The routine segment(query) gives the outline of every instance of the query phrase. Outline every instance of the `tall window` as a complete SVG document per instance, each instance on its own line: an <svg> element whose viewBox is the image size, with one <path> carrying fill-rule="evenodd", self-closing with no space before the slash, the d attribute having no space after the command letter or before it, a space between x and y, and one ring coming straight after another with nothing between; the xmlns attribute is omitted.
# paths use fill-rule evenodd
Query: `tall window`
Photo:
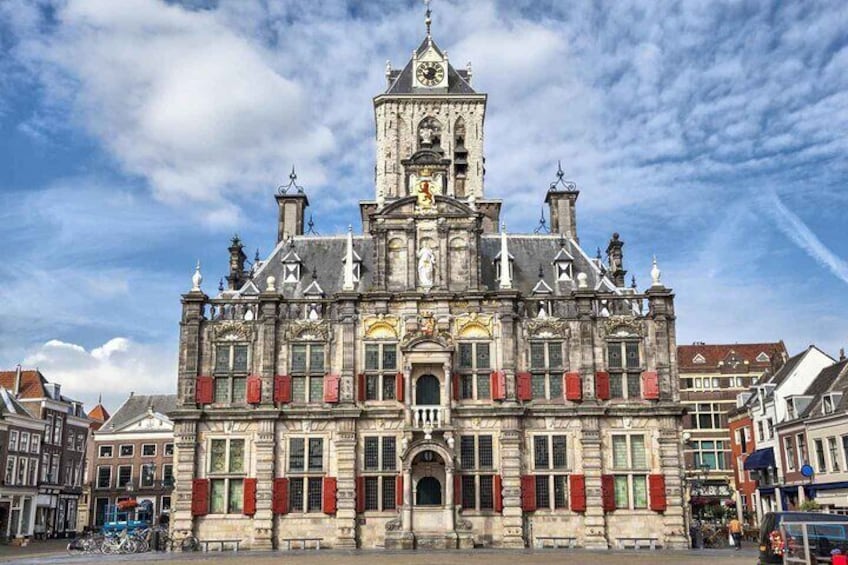
<svg viewBox="0 0 848 565"><path fill-rule="evenodd" d="M648 462L644 435L612 435L612 442L612 473L614 477L615 501L616 508L640 509L648 507L647 484Z"/></svg>
<svg viewBox="0 0 848 565"><path fill-rule="evenodd" d="M18 449L19 432L16 430L9 430L9 436L8 451L17 451Z"/></svg>
<svg viewBox="0 0 848 565"><path fill-rule="evenodd" d="M215 402L223 404L236 403L244 403L246 399L246 380L249 367L248 359L249 355L249 349L248 344L240 343L233 344L229 343L218 343L216 346L214 375L215 379Z"/></svg>
<svg viewBox="0 0 848 565"><path fill-rule="evenodd" d="M396 506L396 472L397 468L396 437L364 437L363 469L365 506L365 511L395 510Z"/></svg>
<svg viewBox="0 0 848 565"><path fill-rule="evenodd" d="M322 511L322 495L324 468L324 442L322 437L295 437L289 439L289 495L290 511L297 513Z"/></svg>
<svg viewBox="0 0 848 565"><path fill-rule="evenodd" d="M840 467L838 449L836 437L829 437L827 441L828 441L828 449L830 458L831 468L832 472L840 472Z"/></svg>
<svg viewBox="0 0 848 565"><path fill-rule="evenodd" d="M396 398L395 381L398 363L396 343L384 343L382 344L366 344L365 348L366 400L392 400Z"/></svg>
<svg viewBox="0 0 848 565"><path fill-rule="evenodd" d="M174 483L173 470L173 464L163 464L163 485L166 487L172 487Z"/></svg>
<svg viewBox="0 0 848 565"><path fill-rule="evenodd" d="M565 435L535 435L533 439L533 455L536 489L536 509L554 509L567 508L568 475L565 473L568 467L567 452L567 443Z"/></svg>
<svg viewBox="0 0 848 565"><path fill-rule="evenodd" d="M151 487L154 485L155 475L155 464L150 463L141 465L140 470L140 487Z"/></svg>
<svg viewBox="0 0 848 565"><path fill-rule="evenodd" d="M641 398L641 363L639 347L639 342L635 340L615 340L607 342L607 366L610 377L610 394L612 398Z"/></svg>
<svg viewBox="0 0 848 565"><path fill-rule="evenodd" d="M799 468L805 464L809 461L809 456L807 450L806 440L805 435L802 433L796 435L796 441L798 461L798 466Z"/></svg>
<svg viewBox="0 0 848 565"><path fill-rule="evenodd" d="M6 485L14 485L16 465L16 456L7 456L7 464L5 472L5 476L4 481Z"/></svg>
<svg viewBox="0 0 848 565"><path fill-rule="evenodd" d="M132 465L122 465L118 467L117 488L125 488L129 484L131 484L132 478Z"/></svg>
<svg viewBox="0 0 848 565"><path fill-rule="evenodd" d="M19 450L22 452L29 452L29 446L30 434L27 432L21 432L19 446Z"/></svg>
<svg viewBox="0 0 848 565"><path fill-rule="evenodd" d="M53 435L53 445L61 445L62 432L63 426L63 420L57 415L54 422Z"/></svg>
<svg viewBox="0 0 848 565"><path fill-rule="evenodd" d="M494 506L494 468L493 439L491 435L460 435L461 482L462 508L475 510L492 510Z"/></svg>
<svg viewBox="0 0 848 565"><path fill-rule="evenodd" d="M459 344L458 369L460 384L460 399L474 399L483 400L491 398L490 381L490 376L492 368L490 346L489 342L465 342Z"/></svg>
<svg viewBox="0 0 848 565"><path fill-rule="evenodd" d="M723 424L723 409L721 404L717 403L699 403L694 405L694 410L692 416L692 422L695 428L700 429L719 429L725 427Z"/></svg>
<svg viewBox="0 0 848 565"><path fill-rule="evenodd" d="M296 403L319 403L323 401L323 382L325 371L325 349L323 344L309 343L311 344L301 344L291 345L291 356L290 360L292 381L292 401Z"/></svg>
<svg viewBox="0 0 848 565"><path fill-rule="evenodd" d="M717 441L710 440L708 441L696 441L692 442L694 451L694 461L695 467L699 469L706 468L709 470L717 470L728 469L729 452L727 443L721 440Z"/></svg>
<svg viewBox="0 0 848 565"><path fill-rule="evenodd" d="M791 436L784 437L784 444L786 464L788 470L794 470L795 468L796 457L794 441Z"/></svg>
<svg viewBox="0 0 848 565"><path fill-rule="evenodd" d="M210 513L217 514L224 514L229 513L240 514L243 510L243 480L246 472L245 459L245 440L232 438L210 439L210 451L208 473L210 480L211 493L210 502Z"/></svg>
<svg viewBox="0 0 848 565"><path fill-rule="evenodd" d="M817 463L817 471L820 473L826 473L827 471L825 455L823 443L822 439L814 439L814 445Z"/></svg>
<svg viewBox="0 0 848 565"><path fill-rule="evenodd" d="M530 363L532 399L562 399L563 395L562 384L563 362L563 343L559 341L535 341L530 343Z"/></svg>

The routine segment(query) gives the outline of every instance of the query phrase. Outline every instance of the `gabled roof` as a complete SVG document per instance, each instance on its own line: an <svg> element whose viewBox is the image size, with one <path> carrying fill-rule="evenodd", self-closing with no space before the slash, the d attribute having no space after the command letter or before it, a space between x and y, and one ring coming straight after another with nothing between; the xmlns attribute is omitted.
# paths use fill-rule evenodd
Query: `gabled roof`
<svg viewBox="0 0 848 565"><path fill-rule="evenodd" d="M426 89L413 88L413 60L411 59L401 71L394 70L390 72L389 79L391 83L385 93L390 95L397 94L416 94L427 93ZM447 77L448 81L447 94L476 94L468 81L468 73L464 70L456 70L448 61L447 70ZM443 53L434 42L426 37L422 43L416 51L418 55L423 54L430 46L442 57ZM443 89L435 93L444 94Z"/></svg>
<svg viewBox="0 0 848 565"><path fill-rule="evenodd" d="M21 376L20 389L17 394L18 398L31 399L43 398L48 396L45 386L48 382L46 378L37 370L21 370ZM0 371L0 387L4 387L10 391L14 391L16 379L16 371Z"/></svg>
<svg viewBox="0 0 848 565"><path fill-rule="evenodd" d="M707 368L719 368L719 362L725 361L733 353L747 363L750 371L761 371L781 365L774 362L778 359L782 361L787 355L784 343L776 342L738 344L703 344L681 345L677 347L678 364L681 369L690 369L703 371ZM769 362L758 361L757 358L762 352L769 356ZM704 363L693 362L698 355L704 358Z"/></svg>
<svg viewBox="0 0 848 565"><path fill-rule="evenodd" d="M778 387L790 376L802 361L807 354L814 350L818 351L823 355L830 357L813 344L803 351L788 359L784 365L773 375L764 374L757 383L757 385L769 384Z"/></svg>
<svg viewBox="0 0 848 565"><path fill-rule="evenodd" d="M107 410L102 404L98 402L98 403L93 409L88 412L88 417L96 422L103 422L107 421L111 417Z"/></svg>
<svg viewBox="0 0 848 565"><path fill-rule="evenodd" d="M26 408L21 405L10 390L4 387L0 387L0 414L5 415L10 414L24 417L36 420L34 416L28 412Z"/></svg>
<svg viewBox="0 0 848 565"><path fill-rule="evenodd" d="M832 392L840 392L844 393L848 387L848 360L842 360L832 365L824 368L820 372L807 389L804 395L810 395L815 397L801 416L804 417L821 414L821 407L824 396ZM848 399L843 393L843 398L839 405L833 408L837 411L848 409Z"/></svg>
<svg viewBox="0 0 848 565"><path fill-rule="evenodd" d="M143 395L131 394L121 406L101 427L101 431L110 432L119 430L129 424L133 422L151 410L156 413L165 415L176 409L176 395Z"/></svg>

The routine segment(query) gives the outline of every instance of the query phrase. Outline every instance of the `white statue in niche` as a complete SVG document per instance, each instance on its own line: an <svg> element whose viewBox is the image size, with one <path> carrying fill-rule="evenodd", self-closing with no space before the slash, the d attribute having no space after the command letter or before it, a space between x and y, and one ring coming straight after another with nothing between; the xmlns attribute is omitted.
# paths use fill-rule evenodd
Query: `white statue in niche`
<svg viewBox="0 0 848 565"><path fill-rule="evenodd" d="M433 252L430 248L428 243L425 241L422 247L418 252L418 267L417 267L420 286L428 288L433 286L435 267L435 257Z"/></svg>

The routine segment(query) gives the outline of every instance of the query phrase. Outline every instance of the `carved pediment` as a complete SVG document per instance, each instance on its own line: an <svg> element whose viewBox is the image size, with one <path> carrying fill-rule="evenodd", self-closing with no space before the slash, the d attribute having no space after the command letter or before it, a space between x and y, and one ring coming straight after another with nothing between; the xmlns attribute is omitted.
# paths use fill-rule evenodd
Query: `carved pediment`
<svg viewBox="0 0 848 565"><path fill-rule="evenodd" d="M621 336L637 336L641 337L645 335L644 325L642 321L632 316L619 315L617 316L611 316L604 320L600 328L601 332L604 337Z"/></svg>
<svg viewBox="0 0 848 565"><path fill-rule="evenodd" d="M477 214L465 203L452 197L439 194L435 194L435 201L437 213L441 215L447 215L472 217ZM376 216L396 216L415 215L417 200L417 196L407 196L386 204Z"/></svg>
<svg viewBox="0 0 848 565"><path fill-rule="evenodd" d="M363 332L366 339L382 339L395 340L399 337L400 329L400 320L398 316L378 314L379 315L365 317L363 320Z"/></svg>
<svg viewBox="0 0 848 565"><path fill-rule="evenodd" d="M529 336L536 338L559 338L564 339L570 337L570 329L565 321L555 318L538 318L526 321L526 328Z"/></svg>
<svg viewBox="0 0 848 565"><path fill-rule="evenodd" d="M458 315L455 320L455 335L459 338L479 338L488 339L492 338L494 322L492 315L472 313Z"/></svg>
<svg viewBox="0 0 848 565"><path fill-rule="evenodd" d="M215 324L214 329L214 336L216 340L227 341L248 341L252 340L253 334L253 330L252 325L239 321L227 321Z"/></svg>
<svg viewBox="0 0 848 565"><path fill-rule="evenodd" d="M286 330L286 337L290 340L317 341L328 341L330 337L330 328L328 322L324 320L295 320L290 322Z"/></svg>

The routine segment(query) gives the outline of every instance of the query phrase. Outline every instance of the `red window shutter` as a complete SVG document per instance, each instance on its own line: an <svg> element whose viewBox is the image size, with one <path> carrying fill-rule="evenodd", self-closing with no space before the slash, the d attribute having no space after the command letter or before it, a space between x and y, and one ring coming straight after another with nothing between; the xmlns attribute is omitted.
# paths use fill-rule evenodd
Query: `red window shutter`
<svg viewBox="0 0 848 565"><path fill-rule="evenodd" d="M396 478L396 505L397 509L401 509L403 505L404 493L404 484L403 475L398 475Z"/></svg>
<svg viewBox="0 0 848 565"><path fill-rule="evenodd" d="M596 398L599 400L610 400L610 378L608 372L600 371L595 373L595 384Z"/></svg>
<svg viewBox="0 0 848 565"><path fill-rule="evenodd" d="M196 404L210 404L213 402L214 386L213 377L209 376L198 376L196 379Z"/></svg>
<svg viewBox="0 0 848 565"><path fill-rule="evenodd" d="M356 512L361 513L365 512L365 478L361 476L356 477Z"/></svg>
<svg viewBox="0 0 848 565"><path fill-rule="evenodd" d="M570 484L571 508L572 512L586 512L586 506L585 475L570 475L569 480Z"/></svg>
<svg viewBox="0 0 848 565"><path fill-rule="evenodd" d="M400 372L396 374L396 379L395 386L396 390L395 392L397 400L402 403L404 402L405 385L404 374Z"/></svg>
<svg viewBox="0 0 848 565"><path fill-rule="evenodd" d="M615 497L614 476L610 475L601 475L601 482L602 507L605 512L610 512L616 509Z"/></svg>
<svg viewBox="0 0 848 565"><path fill-rule="evenodd" d="M526 372L521 372L516 374L516 394L519 400L524 401L529 401L532 399L531 374Z"/></svg>
<svg viewBox="0 0 848 565"><path fill-rule="evenodd" d="M193 516L204 516L208 514L209 507L208 503L209 489L209 483L208 479L193 479L192 484L192 494L191 511Z"/></svg>
<svg viewBox="0 0 848 565"><path fill-rule="evenodd" d="M654 511L663 512L667 509L667 505L665 483L665 477L661 474L652 474L648 476L649 482L649 489L650 509Z"/></svg>
<svg viewBox="0 0 848 565"><path fill-rule="evenodd" d="M460 375L455 373L452 376L452 386L453 400L457 401L460 400Z"/></svg>
<svg viewBox="0 0 848 565"><path fill-rule="evenodd" d="M246 388L246 400L248 404L261 404L261 390L262 386L261 377L256 375L248 377Z"/></svg>
<svg viewBox="0 0 848 565"><path fill-rule="evenodd" d="M357 377L357 400L360 402L366 402L366 375L361 373Z"/></svg>
<svg viewBox="0 0 848 565"><path fill-rule="evenodd" d="M525 512L532 512L536 510L536 487L535 476L531 475L521 476L521 496L522 510Z"/></svg>
<svg viewBox="0 0 848 565"><path fill-rule="evenodd" d="M505 371L493 371L490 375L490 385L491 395L493 400L504 400L506 396L505 375Z"/></svg>
<svg viewBox="0 0 848 565"><path fill-rule="evenodd" d="M277 404L291 403L291 377L287 375L276 375L274 382L274 402Z"/></svg>
<svg viewBox="0 0 848 565"><path fill-rule="evenodd" d="M339 383L340 379L338 374L328 374L324 376L323 389L323 401L326 403L339 403Z"/></svg>
<svg viewBox="0 0 848 565"><path fill-rule="evenodd" d="M462 505L462 483L460 474L454 474L454 505Z"/></svg>
<svg viewBox="0 0 848 565"><path fill-rule="evenodd" d="M243 515L252 516L256 513L256 502L257 478L245 478L243 484Z"/></svg>
<svg viewBox="0 0 848 565"><path fill-rule="evenodd" d="M288 514L288 479L280 477L281 478L275 478L273 484L273 493L272 510L274 514Z"/></svg>
<svg viewBox="0 0 848 565"><path fill-rule="evenodd" d="M659 400L659 384L658 373L651 371L644 371L641 376L642 382L642 390L643 398L654 400Z"/></svg>
<svg viewBox="0 0 848 565"><path fill-rule="evenodd" d="M575 372L568 372L565 376L565 381L566 400L573 401L582 401L582 382L579 373Z"/></svg>
<svg viewBox="0 0 848 565"><path fill-rule="evenodd" d="M336 490L337 488L337 479L334 477L323 477L323 512L326 514L336 514L337 494Z"/></svg>
<svg viewBox="0 0 848 565"><path fill-rule="evenodd" d="M500 475L495 475L493 479L493 492L494 510L500 514L503 510L502 479Z"/></svg>

